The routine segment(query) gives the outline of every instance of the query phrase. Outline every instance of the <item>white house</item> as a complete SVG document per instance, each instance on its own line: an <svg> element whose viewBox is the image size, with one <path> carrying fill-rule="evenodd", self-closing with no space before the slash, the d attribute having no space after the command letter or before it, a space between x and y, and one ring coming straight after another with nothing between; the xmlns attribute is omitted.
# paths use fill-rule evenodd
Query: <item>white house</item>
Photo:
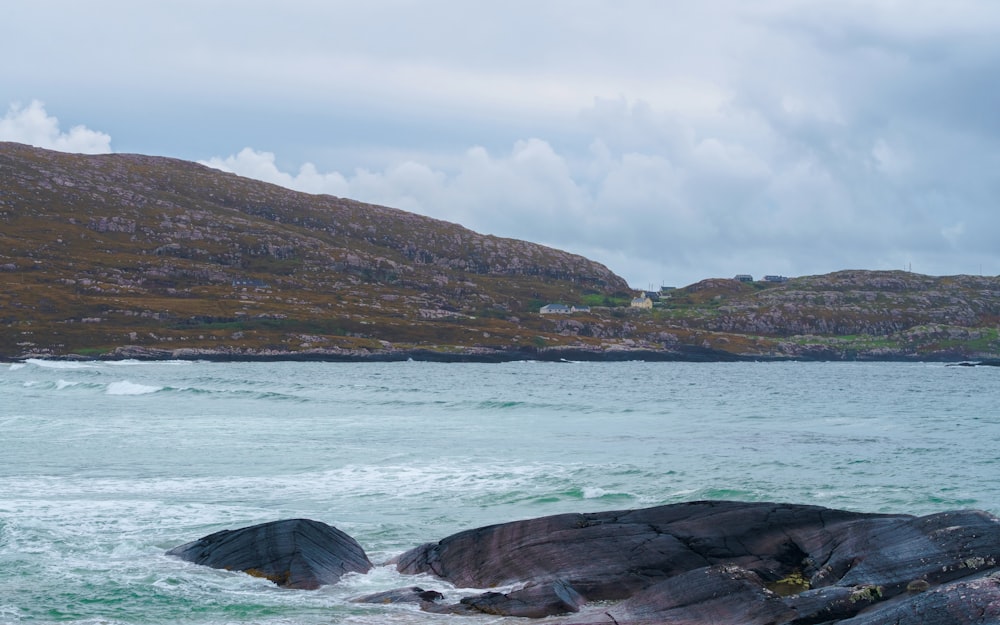
<svg viewBox="0 0 1000 625"><path fill-rule="evenodd" d="M570 307L563 304L548 304L543 306L539 310L540 314L570 314L572 311Z"/></svg>

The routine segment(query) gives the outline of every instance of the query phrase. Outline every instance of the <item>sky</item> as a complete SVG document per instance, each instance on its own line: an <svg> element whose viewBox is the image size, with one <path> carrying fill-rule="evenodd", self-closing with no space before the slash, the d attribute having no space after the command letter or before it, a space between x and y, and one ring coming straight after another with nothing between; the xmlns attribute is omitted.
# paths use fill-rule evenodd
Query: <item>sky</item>
<svg viewBox="0 0 1000 625"><path fill-rule="evenodd" d="M473 2L466 0L172 0L166 3L125 0L8 0L0 27L0 139L81 153L138 153L180 158L296 189L390 206L464 225L477 232L541 243L598 260L637 288L683 286L710 277L820 274L846 269L896 269L932 275L1000 274L1000 7L996 0L552 0Z"/></svg>

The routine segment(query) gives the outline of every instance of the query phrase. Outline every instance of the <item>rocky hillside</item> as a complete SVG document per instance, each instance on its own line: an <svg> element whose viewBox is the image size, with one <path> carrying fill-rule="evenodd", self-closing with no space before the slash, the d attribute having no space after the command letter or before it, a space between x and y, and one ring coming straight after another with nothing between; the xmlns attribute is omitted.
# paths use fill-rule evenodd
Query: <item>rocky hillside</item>
<svg viewBox="0 0 1000 625"><path fill-rule="evenodd" d="M0 144L0 277L5 287L0 295L0 320L6 329L0 341L0 354L8 356L31 352L102 354L123 345L168 348L293 351L312 347L381 348L386 341L432 346L470 344L466 335L478 324L455 323L482 317L499 321L537 310L537 303L627 292L627 283L603 266L579 256L527 242L477 234L461 226L397 210L329 196L307 195L179 160L124 154L96 156L72 155L8 143ZM503 347L523 339L515 322L498 326Z"/></svg>
<svg viewBox="0 0 1000 625"><path fill-rule="evenodd" d="M698 335L705 346L729 352L770 356L833 359L940 359L949 360L995 358L1000 352L1000 277L965 276L934 277L899 271L863 271L855 270L792 279L783 283L756 282L749 284L726 279L709 279L672 292L657 305L636 331L654 342L667 327L690 342Z"/></svg>
<svg viewBox="0 0 1000 625"><path fill-rule="evenodd" d="M727 358L920 359L983 359L1000 357L1000 278L961 276L938 278L902 272L847 271L774 283L745 283L713 278L669 293L648 310L629 308L632 293L624 281L604 266L575 255L531 243L478 234L460 226L398 210L329 196L309 195L173 159L123 154L92 156L66 154L0 142L0 359L34 356L221 358L600 358L723 359ZM591 307L569 315L539 315L540 305L555 302Z"/></svg>

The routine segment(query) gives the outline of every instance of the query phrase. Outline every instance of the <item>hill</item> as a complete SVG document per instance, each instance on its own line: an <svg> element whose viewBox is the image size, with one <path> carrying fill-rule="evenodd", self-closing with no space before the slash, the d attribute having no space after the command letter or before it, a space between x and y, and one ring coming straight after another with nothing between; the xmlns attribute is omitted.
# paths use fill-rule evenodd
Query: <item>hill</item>
<svg viewBox="0 0 1000 625"><path fill-rule="evenodd" d="M531 243L477 234L461 226L397 210L328 196L308 195L173 159L121 154L94 156L64 154L8 143L0 145L0 276L5 288L0 297L0 320L7 329L0 340L0 354L8 356L29 352L103 354L125 345L162 349L199 349L263 353L310 349L384 349L387 341L428 347L475 346L490 338L502 347L530 341L518 323L506 320L537 310L539 302L626 293L628 285L605 267L581 257Z"/></svg>
<svg viewBox="0 0 1000 625"><path fill-rule="evenodd" d="M750 284L729 280L710 279L673 292L650 316L649 332L666 326L703 332L706 345L730 352L758 355L831 360L876 359L915 359L938 360L995 359L1000 353L1000 277L965 276L934 277L907 272L847 270L824 275L795 278L783 283L754 282Z"/></svg>
<svg viewBox="0 0 1000 625"><path fill-rule="evenodd" d="M475 233L459 225L347 199L305 194L174 159L126 154L83 156L0 142L0 358L13 359L31 356L223 358L434 358L438 359L585 358L719 359L724 358L994 358L999 355L1000 279L965 276L935 278L900 272L855 271L795 279L783 284L707 280L673 292L649 311L628 308L632 293L623 279L595 261L540 245ZM590 312L539 316L539 306L552 302L590 305Z"/></svg>

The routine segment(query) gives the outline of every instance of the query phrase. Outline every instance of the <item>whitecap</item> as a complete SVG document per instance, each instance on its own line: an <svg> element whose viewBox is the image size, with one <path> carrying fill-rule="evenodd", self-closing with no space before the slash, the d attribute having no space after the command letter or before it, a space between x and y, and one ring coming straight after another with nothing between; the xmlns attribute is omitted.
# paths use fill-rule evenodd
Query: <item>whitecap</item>
<svg viewBox="0 0 1000 625"><path fill-rule="evenodd" d="M171 366L182 365L189 365L196 364L192 361L186 360L147 360L125 359L123 360L110 360L102 363L111 366L128 366L153 365L158 366L167 365Z"/></svg>
<svg viewBox="0 0 1000 625"><path fill-rule="evenodd" d="M56 390L61 390L80 384L77 382L73 382L60 379L56 383Z"/></svg>
<svg viewBox="0 0 1000 625"><path fill-rule="evenodd" d="M32 359L28 359L24 362L41 368L62 369L76 369L93 368L94 364L89 362L67 361L62 361L42 359Z"/></svg>
<svg viewBox="0 0 1000 625"><path fill-rule="evenodd" d="M17 370L26 367L26 363L11 363L8 369L12 371Z"/></svg>
<svg viewBox="0 0 1000 625"><path fill-rule="evenodd" d="M123 381L115 382L108 384L106 393L109 395L140 395L154 393L160 391L164 387L139 384L125 380Z"/></svg>

